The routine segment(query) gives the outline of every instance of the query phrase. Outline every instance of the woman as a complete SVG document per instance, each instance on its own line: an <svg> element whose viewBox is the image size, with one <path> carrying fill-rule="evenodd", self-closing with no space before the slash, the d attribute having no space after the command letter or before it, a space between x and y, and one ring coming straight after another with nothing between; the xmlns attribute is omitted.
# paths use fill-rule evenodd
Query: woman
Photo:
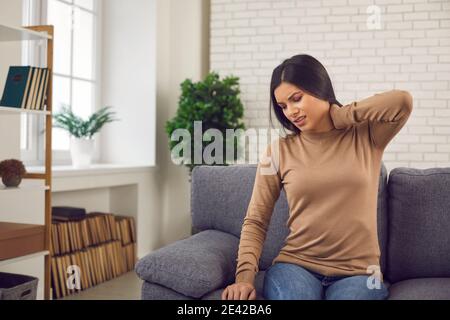
<svg viewBox="0 0 450 320"><path fill-rule="evenodd" d="M281 189L285 190L290 209L287 224L290 231L281 250L264 275L263 294L266 299L385 299L389 296L379 265L380 252L377 233L377 198L382 156L387 145L405 124L412 110L412 98L408 92L400 90L387 91L344 106L337 101L328 73L321 63L309 55L297 55L286 60L273 71L270 89L271 107L282 126L293 133L270 143L266 150L269 167L277 169L268 174L267 165L260 160L258 164L252 196L242 228L237 261L236 281L222 292L222 299L256 299L254 283L255 276L259 269L258 264L271 215Z"/></svg>

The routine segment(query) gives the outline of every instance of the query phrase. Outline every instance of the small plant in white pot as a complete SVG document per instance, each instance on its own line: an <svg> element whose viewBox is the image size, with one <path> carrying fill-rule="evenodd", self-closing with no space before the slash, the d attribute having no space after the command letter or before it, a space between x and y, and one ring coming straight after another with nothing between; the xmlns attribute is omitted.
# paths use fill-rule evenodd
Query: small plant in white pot
<svg viewBox="0 0 450 320"><path fill-rule="evenodd" d="M116 112L109 111L112 107L105 107L93 114L86 120L74 114L68 105L62 105L60 112L53 115L54 121L53 127L59 128L67 131L70 135L70 148L73 167L88 167L92 162L92 158L94 150L94 141L93 136L106 124L118 120L113 117Z"/></svg>

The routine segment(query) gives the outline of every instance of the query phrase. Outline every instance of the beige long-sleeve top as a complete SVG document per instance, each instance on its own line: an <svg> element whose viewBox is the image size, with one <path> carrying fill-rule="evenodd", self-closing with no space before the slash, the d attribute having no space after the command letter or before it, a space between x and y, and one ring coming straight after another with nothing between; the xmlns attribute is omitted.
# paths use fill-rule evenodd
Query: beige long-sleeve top
<svg viewBox="0 0 450 320"><path fill-rule="evenodd" d="M285 190L289 208L289 217L286 223L290 231L281 250L272 263L287 262L299 265L323 275L369 275L374 266L379 267L380 251L377 232L377 198L382 156L384 149L405 124L412 111L412 96L405 90L390 90L340 107L332 103L329 112L335 128L327 132L302 132L296 135L277 139L269 144L265 152L267 159L262 158L258 163L254 186L251 198L242 228L237 260L236 281L254 283L254 279L259 269L258 265L264 241L275 203L279 196L282 187Z"/></svg>

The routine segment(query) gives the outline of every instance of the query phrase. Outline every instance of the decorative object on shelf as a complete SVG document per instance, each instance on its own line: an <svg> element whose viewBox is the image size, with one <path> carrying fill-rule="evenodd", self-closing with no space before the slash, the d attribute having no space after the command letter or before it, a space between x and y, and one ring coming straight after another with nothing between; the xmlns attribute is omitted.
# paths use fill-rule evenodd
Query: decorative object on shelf
<svg viewBox="0 0 450 320"><path fill-rule="evenodd" d="M70 135L72 165L75 167L88 167L92 162L92 157L94 150L94 141L93 136L106 124L118 120L113 117L116 112L109 111L111 107L105 107L93 114L86 120L74 114L69 106L62 104L61 111L53 115L55 121L53 126L67 131Z"/></svg>
<svg viewBox="0 0 450 320"><path fill-rule="evenodd" d="M7 187L18 187L20 184L23 177L26 172L25 166L20 160L14 159L8 159L0 162L0 175L2 179L3 184Z"/></svg>
<svg viewBox="0 0 450 320"><path fill-rule="evenodd" d="M223 147L222 154L226 156L226 144L232 145L234 151L233 160L238 159L237 155L241 147L238 135L239 131L235 132L234 131L238 129L245 130L245 126L242 121L243 113L243 106L240 100L239 78L232 76L226 77L220 81L218 73L211 71L202 82L194 83L189 79L184 80L181 85L182 92L178 102L179 106L175 117L171 120L166 122L165 128L169 138L169 147L172 152L172 156L174 160L181 160L182 163L189 167L189 180L193 168L198 165L211 164L206 162L203 156L205 149L217 144L216 138L210 143L212 137L204 133L209 129L214 129L219 130L223 138ZM185 129L189 131L190 135L190 141L174 141L170 138L176 129ZM181 143L190 146L191 153L190 158L186 155L173 155L174 147ZM201 143L202 163L194 163L194 145ZM201 121L201 136L199 141L194 141L194 129L196 125L194 122ZM226 129L232 129L236 136L229 138L226 135ZM221 159L220 163L214 162L212 164L217 165L228 165L225 159Z"/></svg>

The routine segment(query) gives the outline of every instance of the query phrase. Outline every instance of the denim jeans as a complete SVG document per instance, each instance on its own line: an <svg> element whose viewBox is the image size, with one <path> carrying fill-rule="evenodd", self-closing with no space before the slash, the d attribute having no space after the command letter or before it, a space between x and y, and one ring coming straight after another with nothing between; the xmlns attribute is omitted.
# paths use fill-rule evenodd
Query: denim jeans
<svg viewBox="0 0 450 320"><path fill-rule="evenodd" d="M272 300L320 300L325 298L327 300L384 300L389 296L389 292L384 282L380 282L381 286L370 289L367 283L368 275L344 276L325 276L307 269L295 264L281 262L277 262L266 270L264 279L263 292L265 299Z"/></svg>

